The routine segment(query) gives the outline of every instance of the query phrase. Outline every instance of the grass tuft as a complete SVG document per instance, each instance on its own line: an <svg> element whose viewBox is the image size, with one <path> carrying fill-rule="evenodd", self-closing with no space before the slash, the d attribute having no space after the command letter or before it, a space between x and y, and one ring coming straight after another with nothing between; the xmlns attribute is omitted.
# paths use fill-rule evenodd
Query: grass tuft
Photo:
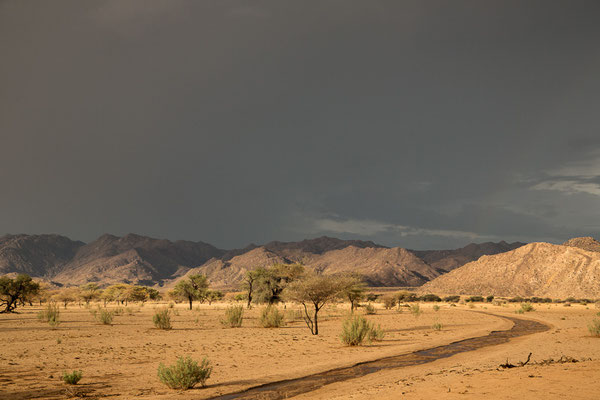
<svg viewBox="0 0 600 400"><path fill-rule="evenodd" d="M205 357L200 364L189 357L184 358L180 357L173 366L166 366L160 363L158 369L158 376L161 382L170 387L168 388L185 390L193 388L196 384L200 383L204 387L206 380L210 377L212 370L209 360Z"/></svg>

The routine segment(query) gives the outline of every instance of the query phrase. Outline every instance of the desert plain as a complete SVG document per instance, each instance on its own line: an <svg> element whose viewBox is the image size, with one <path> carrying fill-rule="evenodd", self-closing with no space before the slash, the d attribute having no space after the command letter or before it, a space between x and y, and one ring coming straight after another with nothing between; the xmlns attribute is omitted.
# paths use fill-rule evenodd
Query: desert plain
<svg viewBox="0 0 600 400"><path fill-rule="evenodd" d="M111 326L97 323L91 312L97 305L61 307L61 324L54 328L38 320L37 314L43 307L21 307L18 314L0 314L0 332L3 342L0 352L0 398L8 400L25 399L111 398L118 399L208 399L276 381L297 378L359 363L447 344L472 337L484 336L493 331L510 329L513 323L504 317L532 319L547 325L549 330L512 339L508 342L462 353L416 366L383 370L360 377L330 384L294 397L300 399L432 399L532 399L585 399L596 398L600 390L600 339L589 334L587 325L600 311L594 304L534 304L535 310L524 314L514 314L520 304L476 304L420 303L422 314L416 317L406 308L384 309L381 304L375 304L376 313L365 317L385 330L384 340L350 348L340 341L341 323L349 312L349 305L344 303L327 305L321 312L320 334L314 337L299 316L300 308L291 304L279 308L286 313L286 326L278 328L262 328L258 322L260 305L245 311L242 328L226 328L221 323L227 303L200 304L190 310L185 303L172 307L172 330L160 330L154 327L152 317L157 309L167 307L167 303L149 302L121 307ZM172 364L180 356L189 356L198 361L207 356L214 370L205 387L198 386L188 391L171 390L159 381L157 371L159 363ZM61 381L62 372L81 369L83 377L77 385L66 385ZM527 365L508 369L500 368L500 364L525 362L530 352L532 357ZM434 324L441 324L441 330L433 329ZM356 313L365 314L364 307Z"/></svg>

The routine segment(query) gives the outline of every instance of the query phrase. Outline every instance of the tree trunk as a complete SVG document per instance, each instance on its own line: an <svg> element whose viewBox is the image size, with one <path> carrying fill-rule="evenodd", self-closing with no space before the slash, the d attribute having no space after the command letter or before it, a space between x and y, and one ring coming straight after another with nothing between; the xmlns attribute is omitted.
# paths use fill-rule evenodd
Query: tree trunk
<svg viewBox="0 0 600 400"><path fill-rule="evenodd" d="M314 316L313 327L314 325L313 331L314 329L313 335L318 335L318 310L317 306L315 306Z"/></svg>
<svg viewBox="0 0 600 400"><path fill-rule="evenodd" d="M193 299L190 295L188 298L189 300L189 309L192 310Z"/></svg>

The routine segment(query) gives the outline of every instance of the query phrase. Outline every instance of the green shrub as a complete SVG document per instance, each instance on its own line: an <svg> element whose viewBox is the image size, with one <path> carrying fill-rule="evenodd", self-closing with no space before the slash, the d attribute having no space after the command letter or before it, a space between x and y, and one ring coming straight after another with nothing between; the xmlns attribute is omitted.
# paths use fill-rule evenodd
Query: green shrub
<svg viewBox="0 0 600 400"><path fill-rule="evenodd" d="M415 293L407 291L402 291L404 292L399 292L396 296L398 302L413 302L418 300L418 296Z"/></svg>
<svg viewBox="0 0 600 400"><path fill-rule="evenodd" d="M600 337L600 319L595 319L589 324L588 325L588 329L591 335L596 337Z"/></svg>
<svg viewBox="0 0 600 400"><path fill-rule="evenodd" d="M158 376L161 382L168 386L169 388L186 390L192 388L199 383L204 386L206 381L210 376L212 369L210 362L205 356L200 365L189 357L184 358L180 357L174 365L168 367L160 363L158 369Z"/></svg>
<svg viewBox="0 0 600 400"><path fill-rule="evenodd" d="M527 303L522 303L521 306L521 310L523 310L523 312L531 312L535 310L535 308L531 305L533 304Z"/></svg>
<svg viewBox="0 0 600 400"><path fill-rule="evenodd" d="M280 312L278 308L272 305L268 305L268 306L262 309L259 320L261 326L265 328L276 328L280 327L284 325L284 320L285 316L283 312Z"/></svg>
<svg viewBox="0 0 600 400"><path fill-rule="evenodd" d="M484 300L485 299L481 296L471 296L464 301L469 302L483 302Z"/></svg>
<svg viewBox="0 0 600 400"><path fill-rule="evenodd" d="M454 295L452 296L448 296L443 299L443 301L448 302L455 303L460 301L460 296L458 295Z"/></svg>
<svg viewBox="0 0 600 400"><path fill-rule="evenodd" d="M396 304L397 299L396 296L390 295L384 295L386 296L382 296L382 299L384 306L385 309L389 309L393 308Z"/></svg>
<svg viewBox="0 0 600 400"><path fill-rule="evenodd" d="M169 309L163 309L156 312L153 317L153 322L156 328L164 330L168 330L172 329L171 320L171 313Z"/></svg>
<svg viewBox="0 0 600 400"><path fill-rule="evenodd" d="M436 312L440 310L440 307L438 305L434 305L432 308L434 312L435 311Z"/></svg>
<svg viewBox="0 0 600 400"><path fill-rule="evenodd" d="M370 340L371 332L373 328L371 324L361 315L352 315L343 320L342 331L340 337L343 343L349 346L357 346L362 344L366 340Z"/></svg>
<svg viewBox="0 0 600 400"><path fill-rule="evenodd" d="M414 315L412 316L419 317L422 313L422 311L419 304L413 304L410 308L410 312Z"/></svg>
<svg viewBox="0 0 600 400"><path fill-rule="evenodd" d="M379 323L376 327L373 325L371 326L371 330L370 330L368 339L371 341L379 341L383 340L385 336L385 332L384 331L381 327Z"/></svg>
<svg viewBox="0 0 600 400"><path fill-rule="evenodd" d="M82 371L77 371L75 370L71 373L63 372L62 379L65 383L72 385L74 385L78 383L82 377Z"/></svg>
<svg viewBox="0 0 600 400"><path fill-rule="evenodd" d="M107 325L111 325L114 317L114 312L110 311L106 309L99 309L97 314L96 312L95 317L100 323Z"/></svg>
<svg viewBox="0 0 600 400"><path fill-rule="evenodd" d="M244 307L241 305L233 305L227 307L225 311L225 319L221 320L221 323L225 326L232 328L241 327L243 320Z"/></svg>
<svg viewBox="0 0 600 400"><path fill-rule="evenodd" d="M372 293L368 293L366 296L366 300L370 302L372 302L376 301L379 296L379 295Z"/></svg>
<svg viewBox="0 0 600 400"><path fill-rule="evenodd" d="M439 302L443 300L438 296L434 294L427 294L420 297L419 300L425 302Z"/></svg>
<svg viewBox="0 0 600 400"><path fill-rule="evenodd" d="M372 315L376 314L376 310L374 306L370 304L367 304L365 307L365 311L367 315Z"/></svg>
<svg viewBox="0 0 600 400"><path fill-rule="evenodd" d="M432 329L436 331L441 331L443 328L443 324L439 323L440 322L436 322L432 325Z"/></svg>
<svg viewBox="0 0 600 400"><path fill-rule="evenodd" d="M43 310L38 313L38 320L46 322L53 328L57 327L60 323L60 318L59 320L60 315L59 306L56 304L48 303L44 310Z"/></svg>

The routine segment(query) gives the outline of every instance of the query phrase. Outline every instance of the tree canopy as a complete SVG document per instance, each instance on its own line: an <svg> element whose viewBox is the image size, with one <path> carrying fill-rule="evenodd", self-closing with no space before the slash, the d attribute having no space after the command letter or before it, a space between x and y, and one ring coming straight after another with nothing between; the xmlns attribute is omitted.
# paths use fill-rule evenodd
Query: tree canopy
<svg viewBox="0 0 600 400"><path fill-rule="evenodd" d="M179 281L176 285L173 291L173 294L180 299L189 301L189 308L192 309L194 299L195 300L200 301L204 301L208 293L208 288L209 284L206 276L201 274L195 274L189 276L186 278Z"/></svg>
<svg viewBox="0 0 600 400"><path fill-rule="evenodd" d="M33 281L31 277L25 274L20 274L14 279L7 277L0 277L0 308L4 308L0 313L5 313L14 312L14 311L19 303L24 303L31 300L33 296L37 295L40 289L40 285L36 282Z"/></svg>

